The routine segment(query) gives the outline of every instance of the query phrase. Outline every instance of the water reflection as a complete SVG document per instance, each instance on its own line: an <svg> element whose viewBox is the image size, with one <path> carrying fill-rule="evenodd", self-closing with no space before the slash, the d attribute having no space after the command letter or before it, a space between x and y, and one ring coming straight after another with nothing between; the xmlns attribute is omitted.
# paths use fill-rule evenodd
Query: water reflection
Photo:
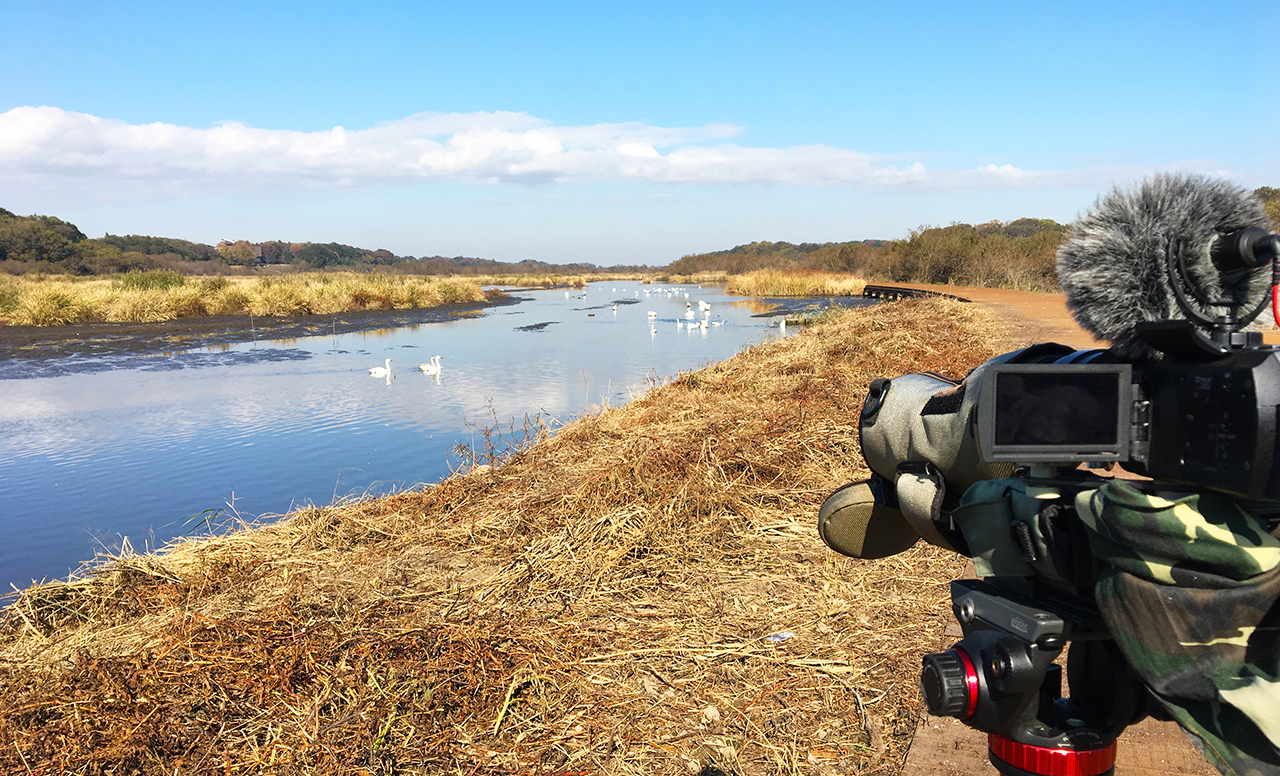
<svg viewBox="0 0 1280 776"><path fill-rule="evenodd" d="M768 322L730 304L718 289L638 288L631 284L564 294L563 290L521 292L521 304L417 326L220 346L185 352L119 356L106 368L82 357L25 362L21 372L0 373L0 468L0 525L8 539L0 545L0 586L65 575L101 548L118 546L126 535L136 547L160 543L203 526L201 518L231 505L243 515L278 513L306 503L329 503L333 498L434 482L449 473L451 448L485 425L536 414L560 423L594 405L624 403L654 375L665 376L723 359L769 335ZM708 318L685 319L686 305L700 300L713 306L719 326L686 326ZM391 373L371 378L368 369L391 359ZM449 365L431 374L416 365L434 363Z"/></svg>

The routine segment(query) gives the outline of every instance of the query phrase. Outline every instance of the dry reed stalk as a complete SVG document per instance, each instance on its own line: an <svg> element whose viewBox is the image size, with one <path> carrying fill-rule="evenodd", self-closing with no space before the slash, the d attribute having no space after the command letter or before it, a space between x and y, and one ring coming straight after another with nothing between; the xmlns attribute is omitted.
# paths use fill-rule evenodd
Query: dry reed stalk
<svg viewBox="0 0 1280 776"><path fill-rule="evenodd" d="M747 296L783 296L798 297L821 296L860 296L867 281L846 273L819 272L810 270L798 271L786 271L774 269L762 269L730 277L725 288L726 293Z"/></svg>
<svg viewBox="0 0 1280 776"><path fill-rule="evenodd" d="M568 287L579 288L597 280L612 280L621 278L610 275L597 276L553 274L545 275L517 274L500 274L496 275L485 275L467 276L479 285L490 286L506 286L526 288L535 288Z"/></svg>
<svg viewBox="0 0 1280 776"><path fill-rule="evenodd" d="M622 407L576 421L497 466L480 466L422 490L290 514L277 522L212 538L182 541L156 555L123 557L76 581L32 587L7 608L0 632L0 771L8 773L693 773L714 767L733 773L897 773L921 709L917 687L919 653L937 648L948 614L947 581L961 573L963 559L924 544L881 562L847 559L824 548L813 527L819 503L832 488L866 473L857 450L856 413L871 378L927 369L958 375L1009 346L1007 330L985 310L944 300L923 300L848 312L793 338L768 341L725 362L681 376Z"/></svg>
<svg viewBox="0 0 1280 776"><path fill-rule="evenodd" d="M722 271L709 271L683 275L677 274L668 275L663 277L661 282L679 285L684 285L708 283L724 283L731 277L730 273Z"/></svg>

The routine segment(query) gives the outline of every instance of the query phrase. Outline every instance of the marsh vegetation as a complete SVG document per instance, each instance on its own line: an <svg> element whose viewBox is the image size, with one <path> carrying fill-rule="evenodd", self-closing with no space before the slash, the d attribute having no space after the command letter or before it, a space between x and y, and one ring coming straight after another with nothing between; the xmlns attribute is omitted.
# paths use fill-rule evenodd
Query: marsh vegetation
<svg viewBox="0 0 1280 776"><path fill-rule="evenodd" d="M787 272L775 269L763 269L729 277L725 289L726 293L745 296L790 297L861 296L866 283L862 278L842 273L811 271Z"/></svg>
<svg viewBox="0 0 1280 776"><path fill-rule="evenodd" d="M57 277L0 276L0 323L37 326L97 322L162 322L188 317L240 315L289 316L367 310L410 309L484 300L485 296L480 284L471 279L388 275L372 273L300 273L278 276L248 277L187 277L172 271L152 270L105 277Z"/></svg>

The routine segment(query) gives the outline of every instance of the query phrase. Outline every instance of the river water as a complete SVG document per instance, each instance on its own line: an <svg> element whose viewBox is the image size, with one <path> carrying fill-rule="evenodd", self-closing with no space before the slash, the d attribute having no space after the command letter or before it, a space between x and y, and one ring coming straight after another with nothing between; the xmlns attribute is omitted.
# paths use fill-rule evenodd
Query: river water
<svg viewBox="0 0 1280 776"><path fill-rule="evenodd" d="M527 415L556 425L605 404L621 405L655 381L729 357L746 346L780 335L775 318L753 316L753 309L715 289L611 282L576 290L517 291L518 304L487 309L478 316L402 328L233 345L123 359L118 365L57 360L0 373L0 593L44 579L63 578L99 553L155 548L180 535L201 533L232 518L249 519L368 493L378 494L438 481L460 464L454 446L482 447L485 427L521 428ZM684 328L689 308L698 322L708 317L697 302L709 302L711 326ZM438 378L418 370L433 355L441 356ZM369 375L389 357L391 378Z"/></svg>

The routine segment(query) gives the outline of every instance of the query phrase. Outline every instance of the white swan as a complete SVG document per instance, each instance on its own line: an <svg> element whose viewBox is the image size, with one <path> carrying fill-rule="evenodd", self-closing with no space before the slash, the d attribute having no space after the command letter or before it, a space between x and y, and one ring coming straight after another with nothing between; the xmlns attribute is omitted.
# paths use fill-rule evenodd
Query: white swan
<svg viewBox="0 0 1280 776"><path fill-rule="evenodd" d="M391 372L390 365L392 359L386 358L384 367L375 367L368 370L369 375L375 377L382 377L389 376Z"/></svg>
<svg viewBox="0 0 1280 776"><path fill-rule="evenodd" d="M430 375L439 375L441 371L441 366L440 364L441 356L437 355L431 356L430 363L419 364L420 371Z"/></svg>

